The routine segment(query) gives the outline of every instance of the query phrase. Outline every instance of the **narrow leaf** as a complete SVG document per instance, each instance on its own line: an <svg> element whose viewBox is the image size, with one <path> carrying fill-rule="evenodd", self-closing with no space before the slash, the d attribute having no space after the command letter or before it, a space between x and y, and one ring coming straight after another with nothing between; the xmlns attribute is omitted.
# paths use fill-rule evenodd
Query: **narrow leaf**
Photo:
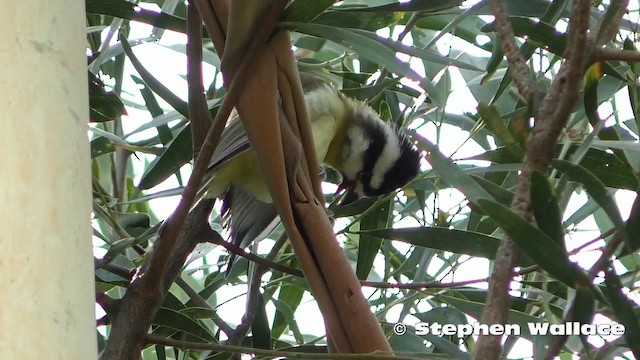
<svg viewBox="0 0 640 360"><path fill-rule="evenodd" d="M625 326L625 331L624 336L628 345L637 359L640 359L640 322L635 310L638 306L626 296L622 293L622 285L618 276L612 269L605 270L605 282L606 286L605 293L610 303L616 317L617 321Z"/></svg>
<svg viewBox="0 0 640 360"><path fill-rule="evenodd" d="M475 203L478 198L492 199L493 197L454 162L439 151L438 147L425 138L416 133L412 133L413 137L418 140L420 146L424 148L428 151L426 157L436 172L446 183L462 192L469 200L470 202Z"/></svg>
<svg viewBox="0 0 640 360"><path fill-rule="evenodd" d="M530 191L533 211L538 227L561 248L566 252L566 245L564 241L564 228L562 224L562 214L560 210L556 194L553 188L545 175L539 171L534 171L531 175L531 184Z"/></svg>
<svg viewBox="0 0 640 360"><path fill-rule="evenodd" d="M86 14L97 14L110 16L147 23L154 26L179 32L186 33L186 20L163 12L158 12L140 8L134 3L128 1L118 0L86 0Z"/></svg>
<svg viewBox="0 0 640 360"><path fill-rule="evenodd" d="M405 76L410 79L419 82L422 88L429 93L435 93L435 91L431 91L432 85L412 69L409 64L400 60L396 56L395 51L384 45L374 40L348 29L340 28L317 24L295 22L297 23L281 23L286 27L296 31L319 37L326 38L335 42L386 68L395 73Z"/></svg>
<svg viewBox="0 0 640 360"><path fill-rule="evenodd" d="M256 308L256 314L254 319L251 325L252 338L254 347L262 349L271 349L271 334L269 326L268 316L266 310L266 306L263 294L258 294Z"/></svg>
<svg viewBox="0 0 640 360"><path fill-rule="evenodd" d="M569 286L574 287L578 284L588 285L591 282L582 269L575 264L571 262L564 252L554 241L528 221L517 215L508 208L498 203L484 199L479 199L478 204L488 215L496 221L519 247L525 253L537 264L557 279Z"/></svg>
<svg viewBox="0 0 640 360"><path fill-rule="evenodd" d="M181 99L154 77L151 74L142 64L137 58L133 52L127 40L124 36L120 36L120 40L124 51L134 67L148 87L152 90L181 114L187 118L189 117L189 110L186 102Z"/></svg>
<svg viewBox="0 0 640 360"><path fill-rule="evenodd" d="M387 239L398 240L414 245L456 253L493 259L500 243L500 239L484 234L473 232L460 230L437 227L415 227L413 228L389 229L372 230L360 233ZM523 257L520 260L521 265L526 266L534 264L528 257Z"/></svg>
<svg viewBox="0 0 640 360"><path fill-rule="evenodd" d="M179 133L164 152L157 158L151 164L138 185L139 189L143 190L151 188L157 185L178 171L184 165L191 160L193 155L192 144L192 136L189 124Z"/></svg>
<svg viewBox="0 0 640 360"><path fill-rule="evenodd" d="M626 242L628 238L625 225L615 200L602 182L597 177L584 167L562 160L553 160L552 166L568 176L573 181L582 184L587 192L602 208L613 223L620 235L624 237Z"/></svg>
<svg viewBox="0 0 640 360"><path fill-rule="evenodd" d="M364 233L360 235L356 271L356 275L361 280L366 280L370 272L381 245L382 239L378 237L371 236ZM360 230L364 231L383 228L387 228L388 226L393 204L393 197L380 203L378 207L367 212L360 220Z"/></svg>
<svg viewBox="0 0 640 360"><path fill-rule="evenodd" d="M182 331L204 341L215 342L215 338L213 336L206 328L197 321L192 319L177 311L162 306L158 311L155 318L154 323L171 329Z"/></svg>

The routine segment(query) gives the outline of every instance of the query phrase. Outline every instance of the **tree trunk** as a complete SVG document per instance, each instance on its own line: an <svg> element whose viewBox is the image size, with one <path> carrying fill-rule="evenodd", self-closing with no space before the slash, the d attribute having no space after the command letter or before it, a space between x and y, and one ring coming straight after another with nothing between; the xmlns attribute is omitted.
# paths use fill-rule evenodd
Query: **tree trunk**
<svg viewBox="0 0 640 360"><path fill-rule="evenodd" d="M0 47L0 99L3 111L0 134L0 202L2 209L0 221L0 351L3 357L19 359L96 359L93 265L90 222L91 200L90 163L86 124L88 117L88 110L85 44L84 2L80 0L46 1L23 0L3 2L3 10L0 14L0 34L4 35Z"/></svg>

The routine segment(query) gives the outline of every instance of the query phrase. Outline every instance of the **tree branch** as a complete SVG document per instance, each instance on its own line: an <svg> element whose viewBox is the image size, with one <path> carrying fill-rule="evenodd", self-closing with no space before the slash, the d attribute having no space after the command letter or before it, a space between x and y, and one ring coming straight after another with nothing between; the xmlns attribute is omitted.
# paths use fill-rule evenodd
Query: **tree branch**
<svg viewBox="0 0 640 360"><path fill-rule="evenodd" d="M640 62L640 52L628 50L624 50L603 48L598 48L593 51L590 61L590 64L597 63L595 62L614 60L618 61L635 62Z"/></svg>
<svg viewBox="0 0 640 360"><path fill-rule="evenodd" d="M154 279L157 283L153 288L142 281L145 277L139 277L133 280L122 299L116 301L114 314L109 314L112 326L102 359L127 360L138 360L143 346L143 338L152 322L158 309L162 303L170 286L181 271L185 260L196 245L195 239L200 238L203 231L212 231L206 221L213 206L214 200L202 200L187 217L183 228L173 250L165 260L163 272L161 277ZM154 292L156 286L160 288Z"/></svg>
<svg viewBox="0 0 640 360"><path fill-rule="evenodd" d="M612 40L617 33L618 32L621 20L627 9L630 0L612 0L609 5L604 15L599 17L597 23L589 34L589 42L591 50L592 51L605 45Z"/></svg>
<svg viewBox="0 0 640 360"><path fill-rule="evenodd" d="M274 262L268 258L264 258L260 256L247 252L238 246L223 239L218 236L203 238L201 242L207 241L225 248L229 252L266 267L291 275L299 277L304 277L304 274L299 270L286 265Z"/></svg>
<svg viewBox="0 0 640 360"><path fill-rule="evenodd" d="M241 323L237 326L229 340L230 345L240 345L242 341L246 336L255 318L259 302L257 297L262 296L260 292L261 285L260 278L266 268L259 266L254 273L253 280L250 284L247 296L245 315L243 317Z"/></svg>
<svg viewBox="0 0 640 360"><path fill-rule="evenodd" d="M202 49L202 19L196 8L193 0L189 0L187 19L187 45L186 49L187 61L187 74L189 109L189 116L191 124L191 130L193 142L193 150L194 158L197 158L203 143L213 120L212 119L207 105L203 83L202 62L203 58Z"/></svg>
<svg viewBox="0 0 640 360"><path fill-rule="evenodd" d="M553 83L549 92L545 97L539 111L534 111L536 122L519 177L515 195L511 207L517 215L529 220L532 218L529 174L535 170L547 172L559 136L570 116L578 98L580 82L588 54L587 48L590 2L586 0L576 0L573 4L571 16L566 59ZM519 249L508 235L501 243L496 256L489 286L489 293L481 322L488 324L504 324L507 320L509 305L509 286L513 277L513 271L519 255ZM499 359L501 351L500 336L479 336L474 359L489 360ZM513 43L512 39L503 39L503 47L508 40ZM495 14L498 23L506 20L498 21L498 14ZM492 4L502 2L495 0ZM512 50L504 49L505 53Z"/></svg>
<svg viewBox="0 0 640 360"><path fill-rule="evenodd" d="M530 70L520 52L519 48L516 43L514 34L509 17L508 11L505 4L502 0L491 0L491 6L495 21L496 31L500 39L503 50L508 62L515 83L521 96L529 102L533 100L533 96L535 92L535 85Z"/></svg>
<svg viewBox="0 0 640 360"><path fill-rule="evenodd" d="M180 276L177 276L175 282L190 298L197 306L216 312L216 316L210 318L222 332L228 337L233 333L233 329L225 322L221 318L217 317L217 313L205 299L196 291Z"/></svg>

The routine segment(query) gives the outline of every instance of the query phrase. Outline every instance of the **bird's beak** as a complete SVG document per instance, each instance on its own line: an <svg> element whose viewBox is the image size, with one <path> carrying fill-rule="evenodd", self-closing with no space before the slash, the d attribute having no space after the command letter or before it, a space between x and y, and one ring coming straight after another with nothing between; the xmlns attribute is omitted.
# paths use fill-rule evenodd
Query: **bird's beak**
<svg viewBox="0 0 640 360"><path fill-rule="evenodd" d="M340 205L348 205L354 202L360 198L355 191L355 185L356 185L355 181L343 181L339 186L335 194L337 195L344 192L344 194L339 202Z"/></svg>

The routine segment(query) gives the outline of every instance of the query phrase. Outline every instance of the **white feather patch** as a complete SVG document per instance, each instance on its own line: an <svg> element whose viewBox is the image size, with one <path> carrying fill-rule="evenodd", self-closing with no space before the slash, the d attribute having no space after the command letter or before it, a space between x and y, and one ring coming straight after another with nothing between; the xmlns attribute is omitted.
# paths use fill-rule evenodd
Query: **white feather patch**
<svg viewBox="0 0 640 360"><path fill-rule="evenodd" d="M401 148L398 139L398 137L394 130L387 124L383 124L384 133L385 133L386 142L382 152L376 162L372 171L372 177L370 182L370 186L375 189L379 189L383 182L385 176L394 165L401 154Z"/></svg>
<svg viewBox="0 0 640 360"><path fill-rule="evenodd" d="M349 144L345 149L343 155L344 160L343 161L341 170L348 179L356 179L357 175L364 167L364 156L370 144L370 138L367 137L363 129L358 126L351 126L347 131L347 136L349 140Z"/></svg>

